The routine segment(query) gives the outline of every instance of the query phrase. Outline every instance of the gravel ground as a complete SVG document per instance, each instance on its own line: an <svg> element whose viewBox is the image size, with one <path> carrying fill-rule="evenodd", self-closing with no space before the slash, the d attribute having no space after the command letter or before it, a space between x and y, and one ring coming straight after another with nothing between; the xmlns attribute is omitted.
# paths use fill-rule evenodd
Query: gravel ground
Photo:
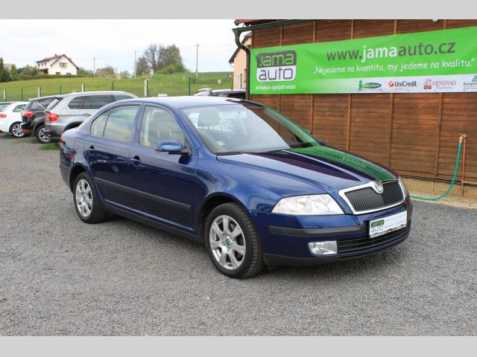
<svg viewBox="0 0 477 357"><path fill-rule="evenodd" d="M401 245L381 254L363 259L304 269L282 268L255 278L241 281L229 279L216 272L202 247L187 240L120 218L98 225L85 225L75 216L71 194L61 180L58 168L58 151L41 151L31 138L15 140L0 133L0 335L477 335L477 220L475 211L430 204L416 203L413 230L409 239Z"/></svg>

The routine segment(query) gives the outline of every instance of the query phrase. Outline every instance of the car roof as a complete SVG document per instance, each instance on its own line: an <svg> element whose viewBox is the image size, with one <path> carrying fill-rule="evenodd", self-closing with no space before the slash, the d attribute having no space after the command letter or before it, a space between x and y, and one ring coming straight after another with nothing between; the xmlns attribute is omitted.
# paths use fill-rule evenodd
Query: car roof
<svg viewBox="0 0 477 357"><path fill-rule="evenodd" d="M134 95L131 93L129 93L125 91L86 91L84 92L75 92L64 95L63 97L72 96L80 96L89 95L87 96L94 95L108 95L121 94Z"/></svg>
<svg viewBox="0 0 477 357"><path fill-rule="evenodd" d="M130 102L156 104L171 108L172 109L181 109L190 107L209 106L220 105L235 104L245 102L249 103L258 104L253 102L247 101L240 99L224 97L206 96L177 96L175 97L162 97L140 98L126 100L122 100L121 103Z"/></svg>
<svg viewBox="0 0 477 357"><path fill-rule="evenodd" d="M36 101L45 99L54 98L62 98L66 95L50 95L48 96L36 97L28 99L31 101Z"/></svg>

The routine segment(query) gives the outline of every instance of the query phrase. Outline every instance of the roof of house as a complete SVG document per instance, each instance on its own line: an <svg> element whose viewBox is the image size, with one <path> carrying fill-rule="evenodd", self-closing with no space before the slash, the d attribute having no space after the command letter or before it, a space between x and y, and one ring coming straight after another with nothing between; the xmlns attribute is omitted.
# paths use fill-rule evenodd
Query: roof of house
<svg viewBox="0 0 477 357"><path fill-rule="evenodd" d="M59 61L61 58L65 58L74 66L78 69L80 68L74 63L72 59L65 54L59 54L61 55L55 54L54 56L48 57L45 58L35 62L37 63L41 63L48 62L52 60L54 60L52 64L52 65Z"/></svg>
<svg viewBox="0 0 477 357"><path fill-rule="evenodd" d="M240 48L238 46L233 53L229 60L229 63L232 64L234 62L235 58L239 52L240 50ZM246 41L251 38L251 34L249 33L247 33L244 37L241 42L244 46L246 42Z"/></svg>

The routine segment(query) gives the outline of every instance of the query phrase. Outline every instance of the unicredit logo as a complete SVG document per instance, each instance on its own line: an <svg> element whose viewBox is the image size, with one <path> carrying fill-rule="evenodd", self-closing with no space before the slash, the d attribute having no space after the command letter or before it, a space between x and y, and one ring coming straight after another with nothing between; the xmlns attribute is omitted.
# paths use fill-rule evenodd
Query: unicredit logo
<svg viewBox="0 0 477 357"><path fill-rule="evenodd" d="M388 86L391 88L404 88L413 87L417 87L417 81L407 81L404 80L400 81L390 81L388 82Z"/></svg>

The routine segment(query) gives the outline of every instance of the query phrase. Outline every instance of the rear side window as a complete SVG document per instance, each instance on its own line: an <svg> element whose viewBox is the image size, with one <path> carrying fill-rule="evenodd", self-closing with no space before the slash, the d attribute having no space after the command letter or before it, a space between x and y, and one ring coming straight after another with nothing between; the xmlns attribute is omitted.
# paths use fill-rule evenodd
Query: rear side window
<svg viewBox="0 0 477 357"><path fill-rule="evenodd" d="M51 102L55 101L56 100L58 99L53 97L51 98L46 98L38 100L39 104L43 106L45 108L49 106Z"/></svg>
<svg viewBox="0 0 477 357"><path fill-rule="evenodd" d="M132 139L134 128L135 118L139 108L138 106L124 106L111 110L104 129L104 138L124 142L130 142Z"/></svg>
<svg viewBox="0 0 477 357"><path fill-rule="evenodd" d="M35 101L31 102L28 109L32 111L41 111L45 110L45 107L38 101Z"/></svg>
<svg viewBox="0 0 477 357"><path fill-rule="evenodd" d="M95 119L92 124L90 132L92 136L101 137L103 136L107 118L108 118L110 112L106 112Z"/></svg>
<svg viewBox="0 0 477 357"><path fill-rule="evenodd" d="M120 94L121 95L115 95L115 99L118 100L128 99L132 99L133 97L128 95L124 95Z"/></svg>
<svg viewBox="0 0 477 357"><path fill-rule="evenodd" d="M72 99L68 105L69 109L98 109L106 105L115 101L115 97L111 95L87 95L81 96Z"/></svg>
<svg viewBox="0 0 477 357"><path fill-rule="evenodd" d="M25 109L26 105L27 104L20 104L22 105L17 105L13 110L13 112L19 112Z"/></svg>

